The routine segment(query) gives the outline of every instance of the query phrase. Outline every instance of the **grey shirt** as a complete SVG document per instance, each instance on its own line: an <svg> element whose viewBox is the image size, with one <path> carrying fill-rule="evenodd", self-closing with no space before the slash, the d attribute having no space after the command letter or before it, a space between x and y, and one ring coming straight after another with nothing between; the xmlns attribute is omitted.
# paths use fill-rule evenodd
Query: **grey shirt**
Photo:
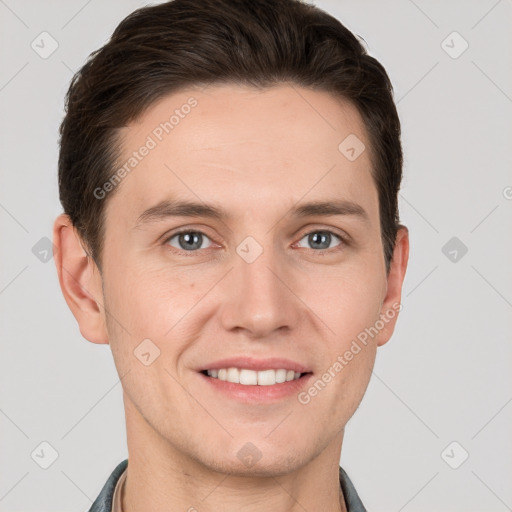
<svg viewBox="0 0 512 512"><path fill-rule="evenodd" d="M112 512L114 491L117 483L127 467L128 459L124 459L112 472L97 498L88 512ZM339 466L339 473L340 485L346 503L348 512L367 512L359 497L353 485L346 472Z"/></svg>

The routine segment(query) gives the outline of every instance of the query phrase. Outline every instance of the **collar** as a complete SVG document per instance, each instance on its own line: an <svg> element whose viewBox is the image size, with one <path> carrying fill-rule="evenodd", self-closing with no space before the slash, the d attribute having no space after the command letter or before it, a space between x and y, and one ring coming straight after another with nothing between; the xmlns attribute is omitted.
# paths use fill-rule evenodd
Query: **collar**
<svg viewBox="0 0 512 512"><path fill-rule="evenodd" d="M120 498L119 484L123 483L129 459L125 459L115 468L104 485L100 493L88 512L120 512L122 511L113 509L114 497ZM347 508L347 512L367 512L359 497L357 492L351 480L340 465L339 472L340 487L343 493Z"/></svg>

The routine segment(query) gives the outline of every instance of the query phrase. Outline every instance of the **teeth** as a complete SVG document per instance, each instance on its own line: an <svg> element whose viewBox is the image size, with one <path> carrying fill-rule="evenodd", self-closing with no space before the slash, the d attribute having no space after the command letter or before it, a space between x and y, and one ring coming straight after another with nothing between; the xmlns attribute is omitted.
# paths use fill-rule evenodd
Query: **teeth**
<svg viewBox="0 0 512 512"><path fill-rule="evenodd" d="M262 373L246 369L242 369L240 370L239 379L237 380L233 380L229 382L231 382L238 383L246 385L254 385L258 384L258 373Z"/></svg>
<svg viewBox="0 0 512 512"><path fill-rule="evenodd" d="M280 369L275 371L275 377L276 383L282 383L286 381L287 371L284 369Z"/></svg>
<svg viewBox="0 0 512 512"><path fill-rule="evenodd" d="M302 373L298 372L294 372L293 370L279 369L271 369L259 371L255 371L247 369L240 369L233 367L215 370L208 370L207 374L211 377L224 381L246 385L258 385L263 386L286 382L298 379Z"/></svg>
<svg viewBox="0 0 512 512"><path fill-rule="evenodd" d="M240 371L236 368L229 368L227 369L227 373L226 380L229 382L239 382L240 378Z"/></svg>
<svg viewBox="0 0 512 512"><path fill-rule="evenodd" d="M272 385L276 383L276 374L275 370L269 369L270 370L266 370L257 372L257 384L261 386L264 385Z"/></svg>

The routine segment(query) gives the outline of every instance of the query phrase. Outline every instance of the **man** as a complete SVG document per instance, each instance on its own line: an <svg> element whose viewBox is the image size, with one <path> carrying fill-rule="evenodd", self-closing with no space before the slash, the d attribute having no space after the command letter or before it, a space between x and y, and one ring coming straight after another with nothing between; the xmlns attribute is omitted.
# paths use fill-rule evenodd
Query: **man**
<svg viewBox="0 0 512 512"><path fill-rule="evenodd" d="M135 11L118 26L109 42L93 55L74 78L67 95L67 112L61 127L59 185L64 213L55 220L56 262L61 288L83 336L92 343L109 343L123 387L129 457L116 467L92 507L91 511L344 511L357 512L366 510L346 472L339 465L345 426L363 399L378 348L390 339L400 310L401 289L408 261L408 230L398 222L397 196L402 174L400 127L387 74L343 25L319 9L296 0L177 0Z"/></svg>

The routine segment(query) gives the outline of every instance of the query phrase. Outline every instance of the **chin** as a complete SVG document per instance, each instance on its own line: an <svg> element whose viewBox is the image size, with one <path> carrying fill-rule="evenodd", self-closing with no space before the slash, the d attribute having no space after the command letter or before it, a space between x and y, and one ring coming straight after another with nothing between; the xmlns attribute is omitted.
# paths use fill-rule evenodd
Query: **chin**
<svg viewBox="0 0 512 512"><path fill-rule="evenodd" d="M268 442L260 449L257 442L247 441L229 450L212 451L206 455L202 453L196 460L200 464L220 473L243 477L247 476L268 477L276 477L288 474L298 469L307 463L314 456L308 457L296 446L288 451L279 451L277 447L271 446Z"/></svg>

